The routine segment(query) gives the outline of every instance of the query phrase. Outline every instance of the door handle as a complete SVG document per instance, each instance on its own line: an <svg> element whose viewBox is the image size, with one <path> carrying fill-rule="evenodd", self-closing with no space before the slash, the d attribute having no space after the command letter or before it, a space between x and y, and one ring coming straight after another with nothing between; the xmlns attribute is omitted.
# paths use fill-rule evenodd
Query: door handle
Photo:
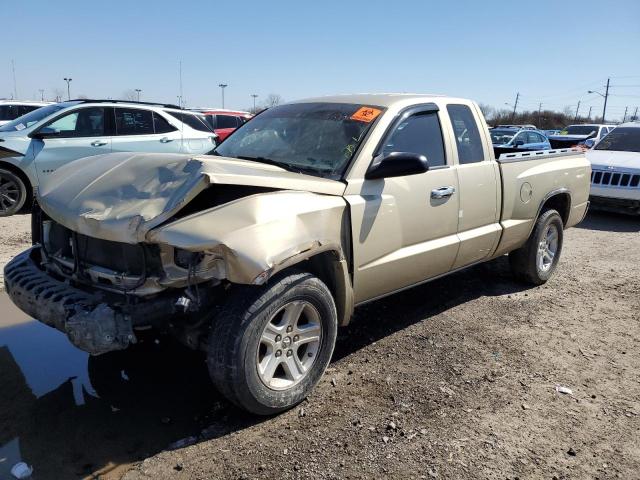
<svg viewBox="0 0 640 480"><path fill-rule="evenodd" d="M164 137L159 140L162 143L168 143L174 140L167 137Z"/></svg>
<svg viewBox="0 0 640 480"><path fill-rule="evenodd" d="M455 188L451 186L447 186L449 187L442 187L435 189L431 191L431 198L434 199L441 199L451 197L455 192Z"/></svg>
<svg viewBox="0 0 640 480"><path fill-rule="evenodd" d="M91 142L91 146L98 147L102 146L107 145L108 142L101 140L98 140Z"/></svg>

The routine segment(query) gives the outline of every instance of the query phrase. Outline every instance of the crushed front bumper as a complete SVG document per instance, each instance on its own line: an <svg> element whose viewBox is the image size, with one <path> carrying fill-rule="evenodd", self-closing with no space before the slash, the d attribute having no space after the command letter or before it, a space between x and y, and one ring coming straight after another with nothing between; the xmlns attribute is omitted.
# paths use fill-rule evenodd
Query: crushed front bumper
<svg viewBox="0 0 640 480"><path fill-rule="evenodd" d="M55 279L40 267L41 252L39 246L35 246L18 256L6 265L4 272L5 288L12 301L23 311L34 318L68 335L70 341L80 349L95 355L126 348L136 341L134 326L149 325L170 318L175 309L176 296L157 296L148 301L138 301L131 305L123 294L118 298L106 295L98 289L94 293L72 286L70 282Z"/></svg>

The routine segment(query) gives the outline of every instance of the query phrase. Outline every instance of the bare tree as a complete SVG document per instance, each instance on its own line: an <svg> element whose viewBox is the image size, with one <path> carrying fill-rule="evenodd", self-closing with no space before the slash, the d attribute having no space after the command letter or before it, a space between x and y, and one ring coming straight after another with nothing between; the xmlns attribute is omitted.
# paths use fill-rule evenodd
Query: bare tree
<svg viewBox="0 0 640 480"><path fill-rule="evenodd" d="M491 106L487 104L479 103L479 107L481 111L486 118L493 117L496 112L496 110Z"/></svg>
<svg viewBox="0 0 640 480"><path fill-rule="evenodd" d="M283 101L282 95L271 93L266 98L263 104L265 108L269 108L281 104Z"/></svg>
<svg viewBox="0 0 640 480"><path fill-rule="evenodd" d="M79 99L86 99L90 98L88 96L84 94L81 94L76 97Z"/></svg>
<svg viewBox="0 0 640 480"><path fill-rule="evenodd" d="M132 89L128 89L123 92L122 96L123 100L132 101L136 101L137 99L137 93L136 91Z"/></svg>
<svg viewBox="0 0 640 480"><path fill-rule="evenodd" d="M61 88L53 88L52 90L53 92L55 101L58 102L62 101L63 95L64 97L65 91Z"/></svg>

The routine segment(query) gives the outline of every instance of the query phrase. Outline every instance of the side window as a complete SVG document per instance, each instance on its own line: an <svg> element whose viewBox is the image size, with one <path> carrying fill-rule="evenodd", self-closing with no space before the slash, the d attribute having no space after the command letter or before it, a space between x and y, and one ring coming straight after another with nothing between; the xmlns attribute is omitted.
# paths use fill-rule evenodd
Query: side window
<svg viewBox="0 0 640 480"><path fill-rule="evenodd" d="M606 127L602 127L600 131L599 137L600 139L607 135L609 131L608 130Z"/></svg>
<svg viewBox="0 0 640 480"><path fill-rule="evenodd" d="M139 109L115 108L116 135L138 135L153 134L154 132L153 116L151 111Z"/></svg>
<svg viewBox="0 0 640 480"><path fill-rule="evenodd" d="M543 141L542 139L537 133L533 132L528 132L527 135L527 141L524 143L540 143Z"/></svg>
<svg viewBox="0 0 640 480"><path fill-rule="evenodd" d="M388 154L392 152L406 152L422 154L427 157L430 167L442 166L446 164L441 128L438 118L437 113L433 112L420 114L409 117L400 123L386 140L383 150L383 154Z"/></svg>
<svg viewBox="0 0 640 480"><path fill-rule="evenodd" d="M156 134L167 133L172 132L178 129L173 126L163 117L157 113L153 111L154 130Z"/></svg>
<svg viewBox="0 0 640 480"><path fill-rule="evenodd" d="M14 105L2 105L0 108L0 120L4 121L17 119L16 118L21 115L18 110L18 106Z"/></svg>
<svg viewBox="0 0 640 480"><path fill-rule="evenodd" d="M459 163L464 164L479 162L484 160L484 154L482 140L475 120L471 110L468 106L464 105L450 104L447 108L452 125L456 141Z"/></svg>
<svg viewBox="0 0 640 480"><path fill-rule="evenodd" d="M222 129L223 128L237 128L238 124L235 116L225 115L217 115L216 122L216 128Z"/></svg>
<svg viewBox="0 0 640 480"><path fill-rule="evenodd" d="M105 119L104 108L96 107L90 107L77 110L61 117L45 126L51 128L57 132L59 137L86 137L103 136L105 133Z"/></svg>
<svg viewBox="0 0 640 480"><path fill-rule="evenodd" d="M18 111L18 115L21 116L39 108L41 108L37 106L25 105L20 105Z"/></svg>

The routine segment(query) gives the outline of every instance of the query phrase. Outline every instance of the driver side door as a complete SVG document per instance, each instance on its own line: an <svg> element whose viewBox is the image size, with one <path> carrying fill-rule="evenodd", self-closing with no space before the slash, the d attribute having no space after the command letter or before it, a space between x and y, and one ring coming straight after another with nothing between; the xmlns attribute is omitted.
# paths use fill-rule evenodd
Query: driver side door
<svg viewBox="0 0 640 480"><path fill-rule="evenodd" d="M72 161L77 159L111 152L111 143L105 110L109 110L102 107L84 107L65 113L42 127L40 131L45 128L52 129L55 133L54 135L43 139L33 139L33 147L36 169L40 182L58 168Z"/></svg>
<svg viewBox="0 0 640 480"><path fill-rule="evenodd" d="M450 150L443 138L439 112L435 105L410 110L400 116L385 135L379 155L384 156L392 152L408 152L426 155L429 165L429 171L419 174L379 179L364 179L357 193L345 195L350 207L352 223L355 299L356 303L370 300L448 272L454 263L459 247L459 240L457 235L459 202L457 170L452 162Z"/></svg>

